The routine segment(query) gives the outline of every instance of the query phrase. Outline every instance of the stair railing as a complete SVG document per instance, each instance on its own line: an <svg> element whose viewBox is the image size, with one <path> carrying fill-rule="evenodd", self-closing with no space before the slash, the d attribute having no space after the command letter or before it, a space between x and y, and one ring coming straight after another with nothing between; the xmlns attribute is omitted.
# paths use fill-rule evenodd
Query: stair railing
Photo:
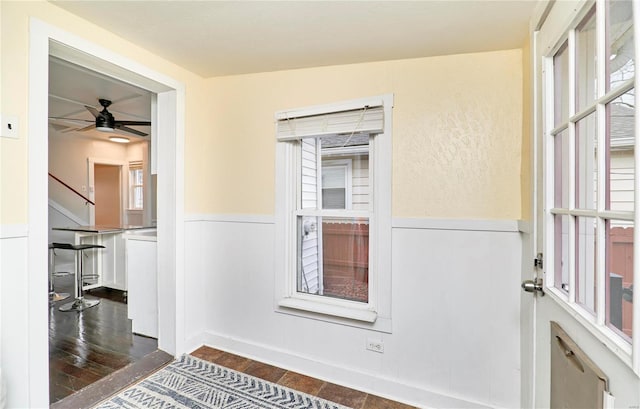
<svg viewBox="0 0 640 409"><path fill-rule="evenodd" d="M58 182L84 200L85 200L86 204L90 204L95 206L95 203L88 198L83 195L72 187L55 176L50 173L48 173L49 176Z"/></svg>

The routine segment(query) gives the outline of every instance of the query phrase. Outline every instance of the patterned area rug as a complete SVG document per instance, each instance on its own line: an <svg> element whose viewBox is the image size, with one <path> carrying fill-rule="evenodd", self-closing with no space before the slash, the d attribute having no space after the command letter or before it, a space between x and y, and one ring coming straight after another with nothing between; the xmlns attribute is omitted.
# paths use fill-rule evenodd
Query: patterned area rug
<svg viewBox="0 0 640 409"><path fill-rule="evenodd" d="M344 406L309 395L207 362L189 355L184 355L164 368L98 405L95 409L140 408L167 409L172 408L194 408L247 409L251 408L280 409L296 409L300 408L317 409L349 409Z"/></svg>

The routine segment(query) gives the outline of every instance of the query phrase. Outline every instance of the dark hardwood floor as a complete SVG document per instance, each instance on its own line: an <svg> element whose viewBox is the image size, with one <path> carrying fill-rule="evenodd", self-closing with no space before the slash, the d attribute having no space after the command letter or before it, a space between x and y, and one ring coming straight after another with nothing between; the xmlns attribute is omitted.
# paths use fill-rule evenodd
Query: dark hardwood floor
<svg viewBox="0 0 640 409"><path fill-rule="evenodd" d="M89 291L86 296L90 298L101 298L101 304L81 312L59 312L58 307L71 299L62 300L49 307L49 355L50 403L54 403L136 361L157 349L157 340L132 334L130 321L127 317L127 306L123 292L101 288ZM73 275L55 278L55 287L57 292L68 292L73 294Z"/></svg>

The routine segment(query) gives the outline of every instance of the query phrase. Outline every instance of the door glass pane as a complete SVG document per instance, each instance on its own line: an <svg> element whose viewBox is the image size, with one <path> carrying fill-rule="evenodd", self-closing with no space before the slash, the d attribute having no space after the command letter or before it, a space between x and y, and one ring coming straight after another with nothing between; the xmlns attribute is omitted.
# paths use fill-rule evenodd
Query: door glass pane
<svg viewBox="0 0 640 409"><path fill-rule="evenodd" d="M569 115L569 82L568 59L567 43L565 42L553 58L554 70L554 122L555 126L559 125L567 120Z"/></svg>
<svg viewBox="0 0 640 409"><path fill-rule="evenodd" d="M635 57L633 28L632 2L627 0L610 0L607 4L609 5L608 26L607 40L608 46L608 56L607 60L608 64L609 85L610 89L614 89L619 86L626 80L633 78L635 71Z"/></svg>
<svg viewBox="0 0 640 409"><path fill-rule="evenodd" d="M635 162L634 158L635 142L635 125L634 90L631 90L608 104L606 109L607 115L608 146L607 159L607 174L606 209L611 210L632 212L634 208L634 184Z"/></svg>
<svg viewBox="0 0 640 409"><path fill-rule="evenodd" d="M596 135L596 115L594 113L577 122L576 127L576 199L577 207L581 209L596 209L597 201L597 178Z"/></svg>
<svg viewBox="0 0 640 409"><path fill-rule="evenodd" d="M584 307L588 312L595 312L595 301L596 281L595 277L596 265L596 219L591 217L578 217L576 221L576 301Z"/></svg>
<svg viewBox="0 0 640 409"><path fill-rule="evenodd" d="M369 218L308 217L298 216L298 255L297 292L312 294L361 302L368 303L369 251Z"/></svg>
<svg viewBox="0 0 640 409"><path fill-rule="evenodd" d="M554 228L555 232L554 243L554 286L568 293L569 266L568 261L569 225L570 221L570 216L564 215L554 215Z"/></svg>
<svg viewBox="0 0 640 409"><path fill-rule="evenodd" d="M554 207L559 208L569 208L569 163L568 159L569 151L569 144L568 131L566 130L554 137Z"/></svg>
<svg viewBox="0 0 640 409"><path fill-rule="evenodd" d="M595 5L582 23L577 29L576 34L576 68L577 84L576 88L577 100L577 110L580 111L593 103L597 95L596 83L596 30Z"/></svg>
<svg viewBox="0 0 640 409"><path fill-rule="evenodd" d="M633 307L632 301L633 287L633 236L634 226L632 222L611 220L607 222L606 236L607 240L606 260L607 264L606 319L607 325L621 334L626 339L630 340L632 335Z"/></svg>

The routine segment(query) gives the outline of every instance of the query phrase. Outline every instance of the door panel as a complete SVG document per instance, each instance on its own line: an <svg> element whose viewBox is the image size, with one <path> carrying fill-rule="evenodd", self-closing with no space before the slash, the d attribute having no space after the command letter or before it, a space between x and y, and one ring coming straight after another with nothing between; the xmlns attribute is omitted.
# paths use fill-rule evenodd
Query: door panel
<svg viewBox="0 0 640 409"><path fill-rule="evenodd" d="M122 203L121 198L121 167L113 165L95 164L94 169L95 209L95 224L102 226L121 226Z"/></svg>
<svg viewBox="0 0 640 409"><path fill-rule="evenodd" d="M542 277L547 290L544 296L523 293L521 326L529 338L525 341L524 333L522 342L523 368L523 407L550 407L550 346L551 342L550 323L556 321L585 353L604 373L609 379L610 392L614 398L616 408L640 407L640 377L632 370L629 345L606 334L607 329L597 329L593 316L575 309L565 301L561 292L550 290L554 285L553 271L556 266L553 259L553 238L553 217L544 206L553 207L555 202L545 197L545 191L550 191L554 169L553 148L547 135L552 130L543 128L545 123L552 124L546 128L554 128L554 110L544 105L545 97L553 96L553 81L544 76L554 68L542 57L552 57L554 48L567 39L568 29L586 16L594 2L584 1L554 2L539 24L540 30L532 35L533 62L532 67L533 98L532 125L534 140L532 153L534 170L533 220L529 248L524 250L524 254L529 256L530 264L524 263L523 278ZM539 252L546 253L542 269L533 268L533 255ZM580 294L579 277L576 286L576 300L590 296L584 288ZM602 257L603 253L582 257L583 262ZM529 393L525 386L531 389L532 402L525 401ZM598 5L598 11L603 10L604 3ZM531 370L526 366L532 362ZM618 251L629 250L621 247ZM624 241L622 236L616 241ZM528 296L532 301L526 302ZM545 224L549 230L545 232Z"/></svg>

